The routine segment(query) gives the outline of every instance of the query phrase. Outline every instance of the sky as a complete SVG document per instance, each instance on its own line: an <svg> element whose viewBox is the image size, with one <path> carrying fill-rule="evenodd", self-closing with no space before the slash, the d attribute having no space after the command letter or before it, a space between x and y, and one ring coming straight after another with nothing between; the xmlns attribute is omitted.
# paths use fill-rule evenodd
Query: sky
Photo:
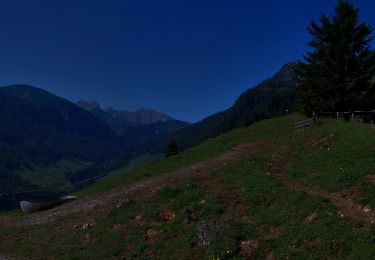
<svg viewBox="0 0 375 260"><path fill-rule="evenodd" d="M0 86L22 83L42 88L74 102L81 100L97 100L102 106L133 111L140 108L152 108L181 120L196 122L207 116L230 107L241 93L273 75L283 64L301 58L306 51L310 37L306 30L311 20L317 20L321 14L332 14L336 0L261 0L68 0L1 0L0 5ZM361 9L361 20L375 27L375 0L353 0L354 4Z"/></svg>

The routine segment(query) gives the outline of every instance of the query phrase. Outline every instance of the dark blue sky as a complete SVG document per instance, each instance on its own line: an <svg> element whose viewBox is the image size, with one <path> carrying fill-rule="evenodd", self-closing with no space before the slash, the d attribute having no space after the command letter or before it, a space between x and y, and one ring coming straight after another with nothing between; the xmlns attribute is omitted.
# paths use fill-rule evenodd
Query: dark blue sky
<svg viewBox="0 0 375 260"><path fill-rule="evenodd" d="M297 59L306 51L309 38L306 29L310 21L319 17L321 13L332 14L336 0L311 0L307 1L287 0L264 0L260 1L240 0L94 0L2 0L0 4L0 85L27 83L43 88L72 101L82 99L99 101L104 106L130 110L145 107L156 109L182 120L197 121L208 115L228 108L242 92L274 74L284 63ZM361 9L361 19L375 27L375 0L354 0L355 5Z"/></svg>

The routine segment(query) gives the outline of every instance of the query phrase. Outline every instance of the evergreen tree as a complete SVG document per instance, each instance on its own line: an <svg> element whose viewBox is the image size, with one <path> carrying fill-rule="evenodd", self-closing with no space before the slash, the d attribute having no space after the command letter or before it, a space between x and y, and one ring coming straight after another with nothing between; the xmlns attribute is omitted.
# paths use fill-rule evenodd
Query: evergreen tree
<svg viewBox="0 0 375 260"><path fill-rule="evenodd" d="M173 139L171 139L168 144L167 146L167 150L165 154L165 157L167 157L178 154L179 153L179 149L177 144L175 140Z"/></svg>
<svg viewBox="0 0 375 260"><path fill-rule="evenodd" d="M301 62L297 68L298 79L297 88L299 98L299 102L303 111L307 113L323 111L346 111L375 109L375 86L371 84L371 80L375 74L375 58L369 50L372 37L371 38L372 28L368 25L359 21L359 10L346 0L340 0L335 8L335 13L332 18L325 15L320 16L320 24L312 21L308 31L314 38L308 43L312 50L307 52L304 58L307 62Z"/></svg>

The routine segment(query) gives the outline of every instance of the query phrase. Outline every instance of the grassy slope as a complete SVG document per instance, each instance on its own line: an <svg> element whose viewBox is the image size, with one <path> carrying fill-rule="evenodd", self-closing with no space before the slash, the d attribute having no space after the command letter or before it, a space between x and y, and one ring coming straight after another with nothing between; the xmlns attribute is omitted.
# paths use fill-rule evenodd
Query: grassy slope
<svg viewBox="0 0 375 260"><path fill-rule="evenodd" d="M364 228L364 223L358 220L341 217L337 209L326 199L309 195L305 192L291 189L279 178L273 176L273 166L276 162L284 167L286 181L302 181L312 189L324 189L332 192L350 189L356 189L362 192L357 201L363 205L375 206L375 185L367 180L366 175L375 174L375 130L366 124L323 121L322 125L305 130L294 130L291 126L300 116L291 116L264 121L245 129L239 129L206 142L177 156L139 168L116 180L112 179L100 182L80 195L85 195L110 187L170 171L180 166L207 159L219 154L238 144L267 139L270 144L236 163L229 164L222 168L202 175L182 185L165 189L152 198L132 201L120 208L115 209L88 231L67 229L63 221L57 224L5 230L0 230L6 246L0 247L0 252L31 258L53 256L58 258L99 259L124 256L137 258L150 257L174 259L189 258L232 259L241 255L262 259L266 257L301 259L339 258L368 259L375 255L375 225ZM199 245L203 237L209 237L210 245L203 247ZM135 220L136 216L141 216L142 220Z"/></svg>
<svg viewBox="0 0 375 260"><path fill-rule="evenodd" d="M242 128L236 129L217 138L213 138L206 141L199 145L185 151L175 156L142 166L130 172L126 172L119 178L105 178L85 190L78 191L75 195L82 197L113 187L122 185L134 181L158 175L181 167L212 158L224 152L237 145L243 144L265 139L274 138L281 135L278 127L274 127L275 123L269 120L265 120L249 128ZM303 117L297 115L292 115L289 120L299 120ZM279 121L283 126L280 127L290 127L289 121ZM263 129L269 129L266 131Z"/></svg>
<svg viewBox="0 0 375 260"><path fill-rule="evenodd" d="M110 172L106 174L106 176L101 179L101 181L116 180L120 177L128 172L140 167L140 166L145 165L159 160L163 157L160 155L155 155L147 154L136 158L132 160L125 166Z"/></svg>
<svg viewBox="0 0 375 260"><path fill-rule="evenodd" d="M70 183L66 177L66 172L72 172L80 170L87 167L92 163L88 162L85 162L77 160L68 160L64 159L54 164L46 165L37 165L33 167L33 170L27 169L19 170L16 172L20 177L29 182L40 187L49 187L59 185L67 185Z"/></svg>

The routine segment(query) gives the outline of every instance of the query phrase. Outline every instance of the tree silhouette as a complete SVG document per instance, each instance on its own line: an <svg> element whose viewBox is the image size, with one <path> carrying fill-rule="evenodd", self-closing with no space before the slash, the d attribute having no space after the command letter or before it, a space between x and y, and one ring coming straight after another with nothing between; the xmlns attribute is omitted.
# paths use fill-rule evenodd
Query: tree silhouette
<svg viewBox="0 0 375 260"><path fill-rule="evenodd" d="M308 45L313 49L304 56L306 62L301 62L297 68L298 80L297 88L299 100L302 110L307 113L323 111L350 111L362 109L374 109L373 106L375 99L375 87L371 84L371 80L375 74L375 56L370 52L370 48L372 28L368 25L359 21L359 10L346 0L340 0L335 8L335 14L331 17L324 15L321 16L319 24L313 21L308 29L313 38Z"/></svg>
<svg viewBox="0 0 375 260"><path fill-rule="evenodd" d="M179 149L177 144L175 140L173 139L171 139L168 144L167 146L167 150L165 154L165 157L167 157L178 154L179 153Z"/></svg>

